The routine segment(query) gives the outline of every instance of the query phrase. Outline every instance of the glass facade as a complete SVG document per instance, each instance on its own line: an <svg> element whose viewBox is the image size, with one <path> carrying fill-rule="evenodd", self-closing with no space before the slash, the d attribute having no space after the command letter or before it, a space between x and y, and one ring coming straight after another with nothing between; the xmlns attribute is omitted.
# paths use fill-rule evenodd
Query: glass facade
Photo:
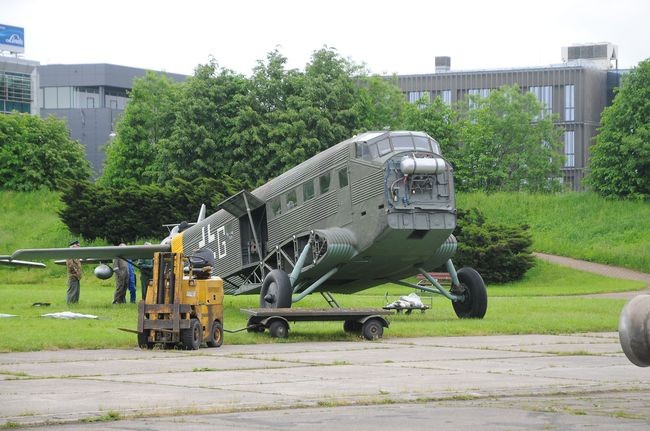
<svg viewBox="0 0 650 431"><path fill-rule="evenodd" d="M534 94L540 103L542 104L542 108L540 114L540 118L544 118L550 115L552 111L552 86L534 86L530 87L529 91Z"/></svg>
<svg viewBox="0 0 650 431"><path fill-rule="evenodd" d="M83 87L79 86L73 87L49 87L41 88L39 100L40 108L49 109L95 108L108 108L124 110L128 100L127 89L109 87L87 86ZM103 97L100 91L103 90Z"/></svg>
<svg viewBox="0 0 650 431"><path fill-rule="evenodd" d="M575 167L575 131L566 131L564 134L564 148L565 158L564 167Z"/></svg>
<svg viewBox="0 0 650 431"><path fill-rule="evenodd" d="M565 101L564 112L564 121L575 121L575 85L566 85L564 88Z"/></svg>
<svg viewBox="0 0 650 431"><path fill-rule="evenodd" d="M24 113L30 113L31 109L31 78L29 74L25 74L9 72L0 72L0 112L9 112L16 111Z"/></svg>

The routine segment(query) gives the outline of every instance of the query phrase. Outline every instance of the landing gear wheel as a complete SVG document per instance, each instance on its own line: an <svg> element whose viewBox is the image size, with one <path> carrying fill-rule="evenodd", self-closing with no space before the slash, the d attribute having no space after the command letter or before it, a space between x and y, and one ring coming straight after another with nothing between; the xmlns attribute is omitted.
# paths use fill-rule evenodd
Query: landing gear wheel
<svg viewBox="0 0 650 431"><path fill-rule="evenodd" d="M370 340L380 339L383 335L383 325L377 318L373 318L366 321L363 325L361 329L362 334L365 339Z"/></svg>
<svg viewBox="0 0 650 431"><path fill-rule="evenodd" d="M142 349L152 349L154 345L154 343L148 340L149 330L145 330L145 331L137 333L138 346Z"/></svg>
<svg viewBox="0 0 650 431"><path fill-rule="evenodd" d="M278 338L288 338L288 329L289 331L288 324L283 320L277 319L273 320L269 326L269 332L271 337Z"/></svg>
<svg viewBox="0 0 650 431"><path fill-rule="evenodd" d="M485 316L487 308L487 292L485 284L479 273L471 267L465 267L460 269L457 273L460 284L460 286L454 286L454 293L461 294L465 296L464 300L460 301L452 302L455 312L459 318L474 318L481 319Z"/></svg>
<svg viewBox="0 0 650 431"><path fill-rule="evenodd" d="M211 334L211 338L206 344L210 347L220 347L223 343L223 336L224 336L222 323L217 320L215 320L212 325L211 331L210 336Z"/></svg>
<svg viewBox="0 0 650 431"><path fill-rule="evenodd" d="M358 322L351 320L345 320L344 323L343 328L346 333L352 333L359 332L361 328L361 326Z"/></svg>
<svg viewBox="0 0 650 431"><path fill-rule="evenodd" d="M190 327L187 329L182 329L180 334L181 342L185 346L187 350L196 350L200 347L202 340L202 327L198 319L192 318L190 321Z"/></svg>
<svg viewBox="0 0 650 431"><path fill-rule="evenodd" d="M624 307L620 314L618 331L620 343L623 350L628 359L634 364L640 367L646 367L650 366L650 329L648 324L650 321L650 295L638 295L629 301Z"/></svg>
<svg viewBox="0 0 650 431"><path fill-rule="evenodd" d="M291 306L292 286L287 273L279 269L274 269L267 274L263 282L260 293L260 308L290 308Z"/></svg>
<svg viewBox="0 0 650 431"><path fill-rule="evenodd" d="M266 330L265 329L263 325L254 321L253 317L250 317L247 322L247 332L252 333L262 333Z"/></svg>

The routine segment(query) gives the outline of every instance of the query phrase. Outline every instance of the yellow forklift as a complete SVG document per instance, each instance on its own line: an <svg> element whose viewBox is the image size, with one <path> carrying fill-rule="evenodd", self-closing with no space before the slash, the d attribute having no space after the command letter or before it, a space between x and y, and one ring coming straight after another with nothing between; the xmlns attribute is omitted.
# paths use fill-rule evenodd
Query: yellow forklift
<svg viewBox="0 0 650 431"><path fill-rule="evenodd" d="M176 252L159 252L154 255L153 279L148 286L145 299L138 304L138 326L137 331L138 345L142 348L151 349L157 344L161 344L165 347L181 346L189 350L197 350L204 341L210 347L220 347L223 342L223 279L211 276L215 258L210 250L199 250L191 256Z"/></svg>

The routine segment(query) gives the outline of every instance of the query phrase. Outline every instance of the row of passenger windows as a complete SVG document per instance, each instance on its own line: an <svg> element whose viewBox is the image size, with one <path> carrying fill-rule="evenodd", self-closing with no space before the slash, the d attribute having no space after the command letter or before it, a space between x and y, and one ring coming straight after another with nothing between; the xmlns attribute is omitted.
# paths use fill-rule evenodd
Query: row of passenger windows
<svg viewBox="0 0 650 431"><path fill-rule="evenodd" d="M284 194L271 200L270 204L271 216L277 216L302 204L312 199L316 196L323 195L336 187L332 178L338 178L338 185L340 189L349 185L347 166L337 170L327 172L321 175L316 179L311 179L298 186ZM316 188L316 183L318 186L318 191Z"/></svg>

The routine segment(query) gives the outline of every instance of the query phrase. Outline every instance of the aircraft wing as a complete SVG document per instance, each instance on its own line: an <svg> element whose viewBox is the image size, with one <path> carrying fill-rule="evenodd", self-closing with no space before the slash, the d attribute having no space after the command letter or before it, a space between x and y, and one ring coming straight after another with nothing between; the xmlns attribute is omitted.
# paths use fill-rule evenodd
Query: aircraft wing
<svg viewBox="0 0 650 431"><path fill-rule="evenodd" d="M56 248L34 249L24 249L15 251L11 256L2 256L9 262L15 262L15 259L68 259L72 258L77 259L87 259L108 260L116 258L132 259L145 258L152 258L155 252L168 252L171 248L169 244L158 244L156 245L111 246L95 247Z"/></svg>
<svg viewBox="0 0 650 431"><path fill-rule="evenodd" d="M20 260L11 260L11 256L6 256L2 255L4 256L0 256L0 265L11 266L17 266L35 268L45 268L46 266L45 264L37 262L33 262Z"/></svg>

